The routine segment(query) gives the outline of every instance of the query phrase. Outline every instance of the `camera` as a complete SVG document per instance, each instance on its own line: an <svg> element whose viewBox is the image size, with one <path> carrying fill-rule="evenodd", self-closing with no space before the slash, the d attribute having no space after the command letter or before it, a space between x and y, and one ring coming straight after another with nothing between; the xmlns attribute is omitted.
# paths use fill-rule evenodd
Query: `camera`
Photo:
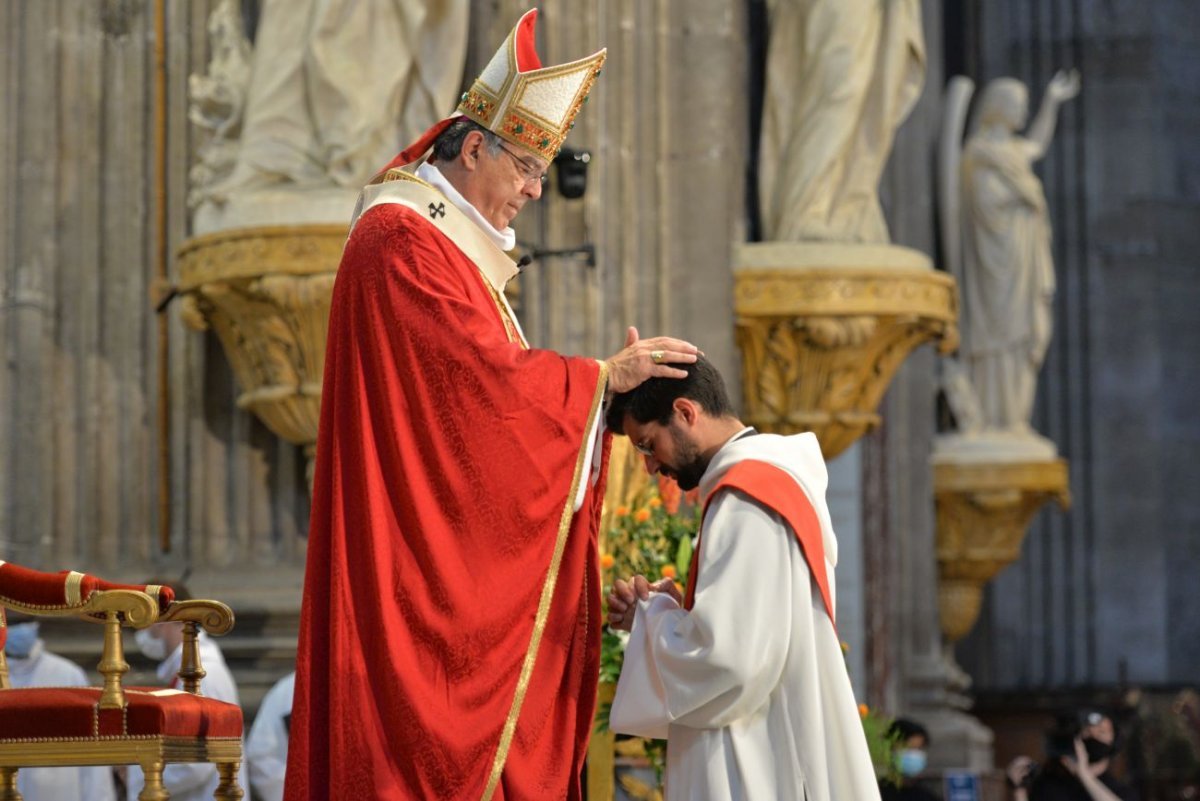
<svg viewBox="0 0 1200 801"><path fill-rule="evenodd" d="M583 197L586 191L588 166L591 160L590 151L568 147L563 147L554 159L556 170L556 181L558 190L563 197L569 199L577 199Z"/></svg>
<svg viewBox="0 0 1200 801"><path fill-rule="evenodd" d="M1107 718L1111 720L1106 714L1094 709L1085 709L1077 712L1061 715L1056 720L1054 727L1047 731L1045 737L1045 753L1049 758L1066 757L1074 759L1076 755L1075 740L1080 737L1083 730L1099 725ZM1095 761L1109 757L1115 750L1116 744L1115 740L1111 743L1102 743L1089 737L1083 741L1090 761Z"/></svg>

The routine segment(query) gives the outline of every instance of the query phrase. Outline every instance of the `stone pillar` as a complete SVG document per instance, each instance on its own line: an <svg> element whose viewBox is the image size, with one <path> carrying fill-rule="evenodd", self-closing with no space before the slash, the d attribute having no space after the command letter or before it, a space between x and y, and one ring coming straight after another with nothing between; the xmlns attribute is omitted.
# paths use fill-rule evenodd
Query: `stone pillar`
<svg viewBox="0 0 1200 801"><path fill-rule="evenodd" d="M871 643L870 684L879 702L891 713L913 717L931 731L930 768L965 768L984 771L992 767L992 732L965 711L970 705L944 656L938 608L933 476L929 461L935 434L936 378L935 354L927 346L916 351L899 369L881 408L884 423L881 437L870 441L863 496L883 509L866 509L865 538L884 537L885 542L868 563L868 584L883 582L884 592L874 594L866 612L868 629L884 642ZM889 165L881 184L881 198L895 243L936 255L933 157L942 116L943 60L943 0L922 0L928 66L924 91L911 115L898 132Z"/></svg>

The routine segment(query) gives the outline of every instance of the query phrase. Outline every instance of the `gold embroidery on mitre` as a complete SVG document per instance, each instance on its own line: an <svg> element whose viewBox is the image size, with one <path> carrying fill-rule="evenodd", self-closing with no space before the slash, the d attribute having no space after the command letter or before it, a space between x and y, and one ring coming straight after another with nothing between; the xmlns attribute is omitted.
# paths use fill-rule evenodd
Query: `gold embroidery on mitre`
<svg viewBox="0 0 1200 801"><path fill-rule="evenodd" d="M549 162L556 156L592 88L606 58L606 49L571 63L520 72L516 57L517 35L522 25L519 21L481 75L462 96L458 111L510 142ZM498 78L500 69L504 69L503 79ZM489 85L486 78L500 86Z"/></svg>

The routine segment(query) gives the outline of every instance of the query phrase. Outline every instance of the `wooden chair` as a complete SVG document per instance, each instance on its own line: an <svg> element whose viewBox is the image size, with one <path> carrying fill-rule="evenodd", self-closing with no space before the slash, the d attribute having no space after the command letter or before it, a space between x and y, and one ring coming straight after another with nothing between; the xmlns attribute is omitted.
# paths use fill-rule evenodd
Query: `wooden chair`
<svg viewBox="0 0 1200 801"><path fill-rule="evenodd" d="M43 573L0 561L0 801L22 801L16 785L19 767L141 765L146 780L138 801L165 801L170 798L162 783L163 768L172 762L212 762L217 766L221 780L214 797L220 801L233 801L244 798L236 777L242 760L243 713L238 706L203 697L198 689L205 672L199 660L198 630L219 636L233 629L234 615L228 606L212 600L176 601L170 587L113 584L79 572ZM6 637L5 607L38 617L73 617L101 624L104 630L103 652L98 668L103 678L103 688L11 688L3 648ZM121 627L144 628L154 622L181 621L184 631L181 679L184 690L125 687L121 680L129 668L123 654Z"/></svg>

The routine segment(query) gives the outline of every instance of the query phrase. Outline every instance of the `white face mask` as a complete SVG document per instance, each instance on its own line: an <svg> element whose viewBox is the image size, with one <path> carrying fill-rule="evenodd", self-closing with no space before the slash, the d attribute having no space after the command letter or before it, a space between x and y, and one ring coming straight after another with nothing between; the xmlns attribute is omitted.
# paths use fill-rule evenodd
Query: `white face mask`
<svg viewBox="0 0 1200 801"><path fill-rule="evenodd" d="M167 657L167 646L165 640L155 636L151 633L149 629L140 629L135 632L135 640L138 647L144 656L154 661L160 662Z"/></svg>

